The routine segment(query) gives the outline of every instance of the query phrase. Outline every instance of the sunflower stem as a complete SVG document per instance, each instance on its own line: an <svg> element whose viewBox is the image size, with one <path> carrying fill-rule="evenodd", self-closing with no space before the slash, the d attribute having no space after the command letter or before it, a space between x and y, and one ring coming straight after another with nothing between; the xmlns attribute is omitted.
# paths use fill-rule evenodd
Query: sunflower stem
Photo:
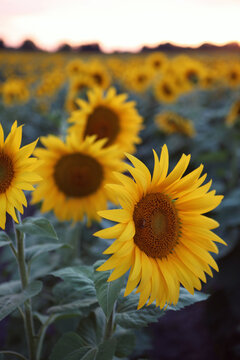
<svg viewBox="0 0 240 360"><path fill-rule="evenodd" d="M36 360L35 343L34 326L33 321L31 301L27 299L24 304L25 320L24 324L26 333L27 340L29 353L29 360ZM20 277L22 286L23 291L28 285L28 278L24 252L25 248L24 234L15 227L15 232L17 248L17 258ZM19 212L17 215L20 223L21 223L21 218Z"/></svg>
<svg viewBox="0 0 240 360"><path fill-rule="evenodd" d="M115 301L112 312L109 318L106 323L105 333L104 338L105 341L111 338L113 334L114 330L115 314L116 305L116 301Z"/></svg>

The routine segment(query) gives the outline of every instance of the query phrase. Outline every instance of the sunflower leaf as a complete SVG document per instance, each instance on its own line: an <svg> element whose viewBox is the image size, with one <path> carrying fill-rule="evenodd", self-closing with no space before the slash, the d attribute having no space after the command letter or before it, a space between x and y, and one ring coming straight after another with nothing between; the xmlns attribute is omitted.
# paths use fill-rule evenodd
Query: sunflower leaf
<svg viewBox="0 0 240 360"><path fill-rule="evenodd" d="M194 304L194 303L206 300L209 296L210 295L201 292L195 291L193 296L184 288L182 286L180 289L180 293L178 302L175 306L171 305L166 309L171 310L175 310L173 311L179 310L187 306Z"/></svg>
<svg viewBox="0 0 240 360"><path fill-rule="evenodd" d="M4 231L0 231L0 243L9 243L11 240L9 236Z"/></svg>
<svg viewBox="0 0 240 360"><path fill-rule="evenodd" d="M12 294L7 295L0 297L0 320L4 319L7 316L15 310L20 306L27 300L33 297L39 293L41 293L40 292L42 288L42 282L40 281L35 281L31 283L24 290L18 293Z"/></svg>
<svg viewBox="0 0 240 360"><path fill-rule="evenodd" d="M1 241L0 239L0 247L2 247L10 244L12 242L10 241Z"/></svg>
<svg viewBox="0 0 240 360"><path fill-rule="evenodd" d="M113 309L115 301L116 301L124 284L125 279L125 275L116 280L110 282L106 282L111 273L110 271L106 271L100 272L94 271L94 282L98 301L105 314L107 319L109 319ZM96 262L93 266L95 271L101 264L105 261L101 260Z"/></svg>
<svg viewBox="0 0 240 360"><path fill-rule="evenodd" d="M58 239L57 235L53 227L49 221L48 219L39 217L37 218L28 217L23 220L22 224L20 224L16 225L16 228L21 231L28 234L42 236L47 238Z"/></svg>
<svg viewBox="0 0 240 360"><path fill-rule="evenodd" d="M45 253L56 250L60 248L68 248L71 246L67 244L63 244L47 243L49 244L34 245L30 247L29 247L25 250L26 260L31 263L39 256L44 253Z"/></svg>
<svg viewBox="0 0 240 360"><path fill-rule="evenodd" d="M126 329L140 328L146 326L150 323L158 321L158 318L164 314L164 311L158 308L154 305L146 306L139 310L137 309L139 298L136 294L131 294L125 298L121 296L118 300L117 311L115 317L115 323Z"/></svg>
<svg viewBox="0 0 240 360"><path fill-rule="evenodd" d="M115 355L120 358L129 356L131 354L134 349L135 345L135 333L134 335L133 331L128 331L122 330L118 332L117 331L114 335L114 339L115 337L117 342L116 348Z"/></svg>
<svg viewBox="0 0 240 360"><path fill-rule="evenodd" d="M70 332L63 335L54 347L51 355L49 360L81 360L79 359L86 360L112 360L115 351L116 343L116 339L111 339L106 341L102 343L98 346L90 346L83 343L81 337L75 333Z"/></svg>

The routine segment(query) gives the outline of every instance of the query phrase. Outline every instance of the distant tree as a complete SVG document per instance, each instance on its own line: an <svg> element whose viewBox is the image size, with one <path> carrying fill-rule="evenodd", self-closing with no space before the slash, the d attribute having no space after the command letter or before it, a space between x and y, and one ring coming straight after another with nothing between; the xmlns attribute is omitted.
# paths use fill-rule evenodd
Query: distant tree
<svg viewBox="0 0 240 360"><path fill-rule="evenodd" d="M86 44L79 46L76 50L79 52L102 52L98 43L93 43L91 44Z"/></svg>
<svg viewBox="0 0 240 360"><path fill-rule="evenodd" d="M1 38L0 40L0 50L6 49L6 47L3 40Z"/></svg>
<svg viewBox="0 0 240 360"><path fill-rule="evenodd" d="M60 45L58 49L57 48L57 52L71 52L73 50L71 46L69 44L65 43L61 45Z"/></svg>
<svg viewBox="0 0 240 360"><path fill-rule="evenodd" d="M26 39L28 40L25 40L22 44L18 49L18 50L25 51L38 51L40 50L35 44L32 40Z"/></svg>

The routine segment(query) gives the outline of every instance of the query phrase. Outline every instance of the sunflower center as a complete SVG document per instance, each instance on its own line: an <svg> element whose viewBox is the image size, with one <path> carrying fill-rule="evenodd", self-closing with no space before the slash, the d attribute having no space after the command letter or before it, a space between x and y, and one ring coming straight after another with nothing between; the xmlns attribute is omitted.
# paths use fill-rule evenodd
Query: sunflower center
<svg viewBox="0 0 240 360"><path fill-rule="evenodd" d="M165 83L164 85L163 83L163 92L167 95L171 95L172 94L172 90L170 86L169 85Z"/></svg>
<svg viewBox="0 0 240 360"><path fill-rule="evenodd" d="M190 82L194 84L197 84L198 82L198 77L197 73L193 70L189 70L187 73L187 77Z"/></svg>
<svg viewBox="0 0 240 360"><path fill-rule="evenodd" d="M9 187L11 183L14 176L14 170L12 161L10 157L4 153L2 153L4 152L0 153L0 194L5 192Z"/></svg>
<svg viewBox="0 0 240 360"><path fill-rule="evenodd" d="M66 196L73 197L84 197L90 195L98 190L102 182L103 178L103 170L100 164L93 158L87 155L79 153L75 153L73 154L65 155L58 161L55 167L54 174L54 178L58 187Z"/></svg>
<svg viewBox="0 0 240 360"><path fill-rule="evenodd" d="M92 75L94 80L98 85L102 85L103 81L102 75L98 73L95 73Z"/></svg>
<svg viewBox="0 0 240 360"><path fill-rule="evenodd" d="M104 106L97 106L91 114L89 115L87 123L84 134L84 139L88 135L97 135L97 139L108 138L108 140L105 145L105 147L108 146L114 142L120 130L119 119L116 113L110 109Z"/></svg>
<svg viewBox="0 0 240 360"><path fill-rule="evenodd" d="M142 75L144 74L140 75L139 75L137 80L138 80L139 83L144 83L147 79L146 75Z"/></svg>
<svg viewBox="0 0 240 360"><path fill-rule="evenodd" d="M136 204L133 215L133 219L135 224L135 230L134 243L148 256L155 258L162 258L168 256L174 248L178 241L179 231L179 223L176 210L172 202L166 195L159 193L152 193L147 195Z"/></svg>

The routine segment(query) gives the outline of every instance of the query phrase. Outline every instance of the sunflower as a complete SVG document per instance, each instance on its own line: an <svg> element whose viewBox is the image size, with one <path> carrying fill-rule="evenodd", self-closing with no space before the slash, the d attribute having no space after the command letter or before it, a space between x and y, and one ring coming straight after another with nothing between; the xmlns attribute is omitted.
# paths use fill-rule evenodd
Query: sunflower
<svg viewBox="0 0 240 360"><path fill-rule="evenodd" d="M228 115L227 116L226 121L227 125L231 126L235 124L236 122L240 120L240 100L237 100L232 106Z"/></svg>
<svg viewBox="0 0 240 360"><path fill-rule="evenodd" d="M107 91L105 97L103 91L99 88L95 88L88 92L88 102L81 99L75 100L81 109L74 111L68 121L75 124L69 128L69 133L75 133L81 142L85 137L93 134L97 135L97 139L107 138L106 146L117 144L122 151L127 151L131 153L135 151L135 144L140 143L139 132L142 128L142 118L138 113L135 107L135 102L126 102L127 95L123 94L117 95L115 89L111 88Z"/></svg>
<svg viewBox="0 0 240 360"><path fill-rule="evenodd" d="M227 66L226 67L225 78L229 86L234 88L240 85L240 66L238 63L234 63Z"/></svg>
<svg viewBox="0 0 240 360"><path fill-rule="evenodd" d="M91 77L91 78L95 85L103 89L105 89L109 87L111 82L111 78L109 73L105 65L99 61L95 61L97 60L90 62L87 68L86 66L86 74Z"/></svg>
<svg viewBox="0 0 240 360"><path fill-rule="evenodd" d="M66 71L69 77L75 76L84 73L86 71L86 67L85 63L83 63L81 59L77 58L79 59L74 59L69 62L66 67Z"/></svg>
<svg viewBox="0 0 240 360"><path fill-rule="evenodd" d="M5 105L10 106L13 104L18 103L24 103L28 101L30 97L30 94L26 84L22 79L16 79L12 78L14 79L8 79L2 86L1 93L2 91L3 100L5 104Z"/></svg>
<svg viewBox="0 0 240 360"><path fill-rule="evenodd" d="M75 76L70 79L70 84L69 91L76 94L80 93L90 88L94 87L94 83L93 79L89 76L85 74L80 74L82 75Z"/></svg>
<svg viewBox="0 0 240 360"><path fill-rule="evenodd" d="M88 137L81 143L73 134L68 136L65 143L57 137L51 135L41 138L41 142L46 147L36 149L35 154L41 161L41 165L39 168L39 173L42 177L44 181L40 183L34 192L32 202L36 203L43 200L41 210L43 212L53 210L56 216L60 220L71 220L76 221L81 220L87 214L89 224L91 220L99 221L100 218L96 211L106 208L107 204L107 200L115 200L108 196L108 191L104 188L105 184L110 182L115 181L112 171L122 171L123 167L123 163L119 160L119 149L115 146L103 148L106 139L96 140L96 136Z"/></svg>
<svg viewBox="0 0 240 360"><path fill-rule="evenodd" d="M136 288L140 296L138 308L142 307L149 299L148 306L156 299L156 306L163 308L165 304L178 303L180 283L193 295L195 289L201 290L201 281L206 281L205 272L212 276L212 271L209 266L218 271L218 266L208 251L218 252L215 241L225 244L225 242L210 230L220 226L217 222L201 214L211 211L220 204L223 196L215 195L215 190L208 192L212 182L202 185L207 175L200 176L203 169L203 164L187 175L183 176L189 164L190 156L183 155L171 173L167 176L169 160L167 148L164 144L160 157L154 152L155 165L152 178L148 169L140 160L129 154L127 156L134 166L127 165L128 170L134 179L122 174L115 174L121 185L109 185L112 195L118 197L122 209L99 211L99 216L119 223L111 227L100 231L94 234L107 239L117 238L104 253L113 254L97 271L103 271L114 269L107 281L112 281L120 277L130 269L125 295L126 296Z"/></svg>
<svg viewBox="0 0 240 360"><path fill-rule="evenodd" d="M156 72L162 71L164 67L165 67L168 62L168 60L165 54L160 52L155 52L146 57L146 63Z"/></svg>
<svg viewBox="0 0 240 360"><path fill-rule="evenodd" d="M158 127L164 132L167 134L179 133L185 135L189 137L193 137L195 135L195 131L194 126L192 121L181 116L176 113L167 111L159 114L155 117L155 122Z"/></svg>
<svg viewBox="0 0 240 360"><path fill-rule="evenodd" d="M154 72L152 68L147 64L143 65L131 66L128 67L126 74L126 81L125 79L126 85L128 85L129 86L131 90L141 93L147 90L147 89L150 85L152 81L154 76Z"/></svg>
<svg viewBox="0 0 240 360"><path fill-rule="evenodd" d="M0 126L0 227L5 230L6 217L6 213L10 214L14 221L19 222L15 212L15 208L21 213L23 213L23 205L27 206L26 198L22 190L35 190L31 184L42 179L34 172L37 166L37 158L29 158L33 152L37 142L37 140L34 142L20 148L22 137L22 126L17 127L17 121L15 121L11 128L11 131L4 142L4 133L1 123Z"/></svg>
<svg viewBox="0 0 240 360"><path fill-rule="evenodd" d="M159 80L155 83L154 92L157 99L157 100L168 103L175 102L179 95L179 92L176 80L177 79L173 76L164 76Z"/></svg>

